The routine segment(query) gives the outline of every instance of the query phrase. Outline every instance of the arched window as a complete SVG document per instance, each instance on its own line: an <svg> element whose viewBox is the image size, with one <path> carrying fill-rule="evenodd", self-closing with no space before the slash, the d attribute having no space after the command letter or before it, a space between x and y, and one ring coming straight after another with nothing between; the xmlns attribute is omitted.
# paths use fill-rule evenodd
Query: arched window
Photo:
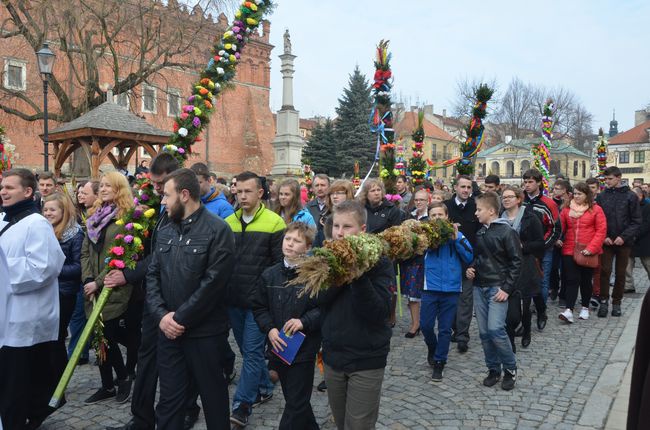
<svg viewBox="0 0 650 430"><path fill-rule="evenodd" d="M506 166L506 176L507 178L511 178L514 177L514 162L512 161L507 161Z"/></svg>
<svg viewBox="0 0 650 430"><path fill-rule="evenodd" d="M491 164L490 173L495 175L500 176L500 166L498 162L497 161L493 161Z"/></svg>
<svg viewBox="0 0 650 430"><path fill-rule="evenodd" d="M481 176L485 177L486 175L486 163L482 163L480 167Z"/></svg>
<svg viewBox="0 0 650 430"><path fill-rule="evenodd" d="M526 171L530 169L530 161L528 160L523 160L521 163L521 167L520 168L522 177Z"/></svg>
<svg viewBox="0 0 650 430"><path fill-rule="evenodd" d="M573 164L573 174L574 178L578 176L579 164L577 160L575 160Z"/></svg>

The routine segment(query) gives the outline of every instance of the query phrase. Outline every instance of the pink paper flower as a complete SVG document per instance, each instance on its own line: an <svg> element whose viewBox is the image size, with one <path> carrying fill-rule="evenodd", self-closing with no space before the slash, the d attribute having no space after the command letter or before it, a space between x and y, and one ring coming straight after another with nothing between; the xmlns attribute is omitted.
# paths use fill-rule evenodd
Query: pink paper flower
<svg viewBox="0 0 650 430"><path fill-rule="evenodd" d="M128 231L131 231L133 228L133 223L129 223L125 225L125 229Z"/></svg>
<svg viewBox="0 0 650 430"><path fill-rule="evenodd" d="M120 246L116 246L111 249L111 253L118 256L124 255L124 248Z"/></svg>

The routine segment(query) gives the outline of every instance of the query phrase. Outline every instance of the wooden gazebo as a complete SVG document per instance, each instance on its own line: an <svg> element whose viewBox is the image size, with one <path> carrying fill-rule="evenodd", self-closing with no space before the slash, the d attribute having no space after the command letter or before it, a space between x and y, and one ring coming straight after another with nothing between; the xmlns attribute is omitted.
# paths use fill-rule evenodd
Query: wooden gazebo
<svg viewBox="0 0 650 430"><path fill-rule="evenodd" d="M103 162L108 158L116 169L126 169L131 159L140 146L152 157L156 155L161 146L167 142L171 133L155 128L144 120L127 109L114 103L107 101L84 115L49 132L49 141L54 145L54 167L56 176L60 176L62 166L76 149L82 148L90 163L91 178L95 179L99 178L99 169ZM112 152L115 148L118 152L117 156Z"/></svg>

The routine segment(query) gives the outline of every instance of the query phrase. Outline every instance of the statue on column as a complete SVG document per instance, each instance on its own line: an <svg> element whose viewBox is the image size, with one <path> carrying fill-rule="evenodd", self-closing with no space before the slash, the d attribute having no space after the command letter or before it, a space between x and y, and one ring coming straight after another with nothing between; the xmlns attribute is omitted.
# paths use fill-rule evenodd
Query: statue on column
<svg viewBox="0 0 650 430"><path fill-rule="evenodd" d="M291 43L289 31L290 30L286 29L283 38L284 36L284 54L291 54Z"/></svg>

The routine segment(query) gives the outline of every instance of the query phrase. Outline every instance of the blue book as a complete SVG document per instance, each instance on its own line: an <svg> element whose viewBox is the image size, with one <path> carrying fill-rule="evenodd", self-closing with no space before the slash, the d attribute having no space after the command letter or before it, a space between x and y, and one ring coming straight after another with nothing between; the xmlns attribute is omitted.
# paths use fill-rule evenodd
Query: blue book
<svg viewBox="0 0 650 430"><path fill-rule="evenodd" d="M297 354L301 346L304 341L305 337L304 333L299 331L290 336L285 333L284 331L280 330L279 333L280 338L287 344L283 351L277 351L273 348L270 350L287 365L291 365Z"/></svg>

